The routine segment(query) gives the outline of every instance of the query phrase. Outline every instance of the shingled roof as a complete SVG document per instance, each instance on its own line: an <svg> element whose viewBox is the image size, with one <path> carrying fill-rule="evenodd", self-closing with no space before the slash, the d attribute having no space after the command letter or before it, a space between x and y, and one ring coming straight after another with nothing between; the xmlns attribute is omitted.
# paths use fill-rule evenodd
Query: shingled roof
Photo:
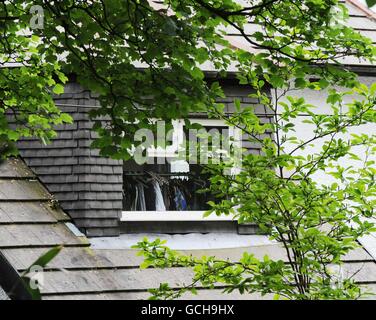
<svg viewBox="0 0 376 320"><path fill-rule="evenodd" d="M349 13L349 18L346 24L354 29L364 36L368 37L372 40L375 45L376 41L376 13L375 13L368 9L362 4L355 0L340 0L339 2L346 5ZM359 59L354 57L347 57L340 59L339 63L340 62L349 66L364 67L376 67L372 63L363 59ZM234 30L230 29L228 34L230 39L236 47L237 44L243 48L250 48L249 43L240 35ZM255 24L249 23L244 27L247 32L247 34L251 34L261 28ZM241 3L243 0L237 0Z"/></svg>
<svg viewBox="0 0 376 320"><path fill-rule="evenodd" d="M149 297L148 289L158 287L161 282L166 282L176 288L192 280L192 270L184 268L178 268L162 270L156 269L140 270L141 258L136 256L136 251L131 249L92 249L87 238L77 233L69 224L70 219L55 203L52 197L33 173L20 159L11 159L0 164L0 251L11 265L20 273L28 267L41 255L53 246L63 245L65 249L45 268L42 292L43 299L145 299ZM358 248L344 258L343 274L354 275L355 280L371 289L376 289L376 262L363 248ZM182 251L196 256L213 255L219 258L239 259L243 251L251 252L261 258L266 254L273 258L286 260L283 249L277 244L251 245L247 247ZM257 294L241 295L234 293L228 296L221 293L222 289L209 290L202 288L197 296L188 295L183 298L218 299L256 299L261 297Z"/></svg>
<svg viewBox="0 0 376 320"><path fill-rule="evenodd" d="M95 278L93 274L94 270L103 266L103 261L89 250L90 245L86 237L77 235L69 224L70 219L57 205L53 197L44 187L29 168L19 159L11 159L0 164L0 251L10 263L18 272L22 272L28 267L40 256L54 246L63 245L64 247L59 257L53 261L49 267L45 269L45 285L42 289L43 296L63 294L67 292L81 292L81 281L92 287L91 291L101 291L102 283L114 283L115 279L110 274ZM81 277L82 270L89 269L90 271ZM69 271L75 269L80 271ZM108 267L108 262L104 265Z"/></svg>
<svg viewBox="0 0 376 320"><path fill-rule="evenodd" d="M368 37L376 44L376 13L366 8L363 4L356 0L339 0L339 3L343 4L347 7L349 14L349 18L346 24L364 36ZM238 48L253 52L257 50L255 46L251 45L233 26L228 26L224 29L227 33L226 38L230 44L237 48ZM375 67L372 63L363 59L359 59L355 57L345 57L338 60L343 63L349 66L358 67ZM264 32L263 31L260 25L254 23L251 20L243 26L244 33L251 38L255 31ZM157 10L164 8L163 1L157 0L148 0L150 5ZM203 70L208 71L215 71L216 69L211 63L205 63L202 67ZM237 0L235 1L246 6L250 3L245 0ZM237 71L236 67L232 66L228 71Z"/></svg>

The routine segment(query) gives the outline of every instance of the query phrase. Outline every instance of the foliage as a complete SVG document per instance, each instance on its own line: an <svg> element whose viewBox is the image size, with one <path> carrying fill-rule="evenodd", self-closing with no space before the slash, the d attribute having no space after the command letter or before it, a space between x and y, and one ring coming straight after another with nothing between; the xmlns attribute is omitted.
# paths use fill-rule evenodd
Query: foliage
<svg viewBox="0 0 376 320"><path fill-rule="evenodd" d="M343 275L338 271L343 256L358 246L357 239L363 235L376 230L373 224L367 219L375 216L376 192L375 176L376 172L375 162L369 158L376 153L376 136L364 134L349 134L350 129L366 123L376 123L375 98L375 83L370 90L361 84L353 90L365 99L342 105L342 97L333 98L329 95L328 102L333 112L330 116L314 113L314 106L306 103L303 98L287 97L286 101L273 105L267 95L259 94L272 113L275 122L262 124L251 107L240 109L227 121L248 134L252 143L260 143L263 151L262 155L243 154L241 173L234 176L223 174L230 164L210 165L205 168L211 175L210 191L222 200L210 203L212 208L207 214L232 215L241 223L256 223L264 233L283 246L288 264L281 260L271 260L266 256L262 261L246 251L240 261L223 261L212 257L199 259L180 255L168 249L159 241L149 242L145 240L136 246L146 258L143 266L165 267L193 267L195 275L192 283L180 290L172 290L165 284L152 292L155 298L176 298L200 284L209 288L220 282L228 287L225 292L237 290L241 293L248 292L268 293L291 299L354 299L360 297L362 292L352 279L353 275ZM312 137L300 139L294 135L294 119L301 113L309 114L305 121L312 125ZM328 180L323 184L316 183L315 176L320 171L333 177L333 181ZM316 152L302 151L321 142L322 146ZM365 157L358 156L353 150L361 146ZM340 164L341 159L352 160L351 164ZM269 136L264 134L269 131L276 138L272 141Z"/></svg>
<svg viewBox="0 0 376 320"><path fill-rule="evenodd" d="M124 159L129 158L129 148L133 143L134 132L140 128L153 128L149 118L158 118L166 120L186 117L189 112L205 112L222 91L216 86L212 87L205 79L200 66L210 63L216 67L220 78L231 65L237 64L247 78L262 73L270 76L266 79L278 87L278 73L290 72L288 66L296 61L300 61L300 67L295 69L297 80L302 83L305 74L311 72L328 75L334 72L328 65L343 56L370 57L375 53L371 42L343 24L341 20L346 13L345 7L336 0L262 1L244 8L230 0L166 1L168 10L153 8L147 0L75 1L12 0L0 4L0 19L3 23L3 35L0 40L3 50L0 56L1 66L11 63L23 64L21 68L0 68L0 78L2 91L0 111L2 139L6 142L18 140L22 136L36 135L47 141L54 135L51 124L69 121L69 116L60 114L58 109L53 105L48 88L55 87L55 93L61 93L61 85L71 72L76 73L79 81L84 87L100 94L101 107L92 111L92 117L110 116L110 123L97 122L94 127L101 137L93 143L103 155ZM252 47L265 50L257 54L233 49L224 36L224 29L235 30L242 35ZM39 4L44 10L44 28L29 30L28 23L31 17L30 8ZM14 110L18 112L16 130L11 130L5 112ZM259 25L264 32L247 33L245 21L251 21ZM311 63L323 65L316 71L311 71Z"/></svg>
<svg viewBox="0 0 376 320"><path fill-rule="evenodd" d="M364 293L354 281L354 275L341 273L341 257L358 246L356 239L376 229L369 219L375 215L375 163L371 158L376 152L375 136L365 134L354 134L351 130L376 122L375 98L376 84L369 88L359 83L354 74L331 65L321 66L311 64L316 58L327 54L326 46L334 40L330 36L338 35L342 27L334 26L325 31L330 38L317 40L318 47L311 51L308 38L321 35L318 31L306 33L311 28L298 29L300 41L294 42L292 32L296 32L297 20L293 31L286 21L277 33L270 29L270 39L263 42L276 48L287 46L287 50L275 50L254 54L240 50L235 53L244 73L237 75L241 84L253 86L254 91L248 96L257 99L259 104L265 105L273 122L264 122L255 113L254 104L242 108L239 102L235 104L237 111L230 117L224 115L224 105L216 104L208 110L213 117L222 118L248 135L251 144L259 144L263 152L259 155L243 153L240 173L234 176L224 174L231 165L209 165L205 170L211 174L210 191L221 200L209 203L212 208L207 214L232 215L241 223L256 223L271 239L279 242L285 251L287 263L283 260L259 259L248 252L237 262L207 257L200 258L187 257L170 250L159 241L150 242L145 239L136 246L146 258L143 266L166 267L192 267L195 275L191 283L178 290L172 290L166 282L152 292L154 298L170 299L179 297L188 291L195 293L197 286L212 288L218 283L226 286L225 292L233 291L269 294L290 299L357 299ZM306 102L304 98L288 94L304 89L321 91L327 90L327 104L328 114L317 113L317 107ZM312 136L304 139L296 135L295 128L298 116L303 114ZM315 178L320 172L332 177L320 185ZM374 54L360 38L355 36L359 48L367 48L365 52ZM341 52L341 39L338 43L333 45L335 52ZM349 159L360 164L355 167L347 163ZM350 32L347 28L344 37L350 39ZM342 90L335 89L334 85L343 86ZM311 23L306 20L301 24L306 26Z"/></svg>
<svg viewBox="0 0 376 320"><path fill-rule="evenodd" d="M83 1L11 0L0 4L2 27L0 62L0 147L9 152L9 145L21 137L36 135L47 142L54 134L53 125L71 121L52 102L51 93L60 94L69 74L76 73L82 86L99 94L100 107L91 111L92 119L108 115L109 122L96 121L94 128L100 135L93 146L100 149L101 155L127 160L135 131L140 128L153 128L150 118L168 120L187 117L190 112L207 112L211 117L223 118L249 135L251 142L260 144L264 152L260 155L244 154L241 173L236 176L223 175L226 164L207 167L212 176L210 191L220 197L226 192L227 199L210 204L216 214L235 214L240 223L255 222L266 232L284 246L289 264L268 259L259 260L247 253L239 262L218 261L214 258L195 259L178 255L157 242L142 242L138 246L146 257L146 265L164 267L176 265L193 267L196 275L192 285L180 292L172 292L166 284L154 292L156 297L175 297L199 283L209 287L218 281L228 285L228 291L275 293L288 298L307 299L330 298L358 298L360 291L351 279L342 279L329 272L329 266L340 263L340 258L355 246L358 237L371 231L374 226L365 219L374 215L375 166L368 158L360 169L343 166L339 161L348 156L361 162L353 148L364 146L366 155L374 153L375 138L364 134L344 139L343 134L353 127L375 122L375 87L366 88L358 83L357 76L339 64L342 57L363 58L374 62L375 48L371 41L345 25L348 14L346 7L336 0L273 0L251 1L243 7L231 0L165 0L166 9L156 9L146 0ZM266 106L274 122L265 124L256 116L252 105L242 108L236 101L237 111L230 119L224 113L224 106L216 103L216 98L224 94L217 80L225 77L229 68L236 68L239 83L252 88L249 96ZM329 115L319 115L303 98L287 95L301 89L328 90L328 105L333 112ZM314 136L304 141L294 135L294 119L301 113L307 113ZM44 8L44 29L28 30L29 10L35 4ZM226 30L237 31L249 45L249 50L235 48L225 35ZM329 185L320 185L314 181L314 174L320 171L330 173L336 181ZM205 79L201 66L212 63L218 71L210 80ZM325 139L321 150L307 155L299 152ZM343 102L343 96L355 93L361 98L348 104ZM247 24L250 20L260 29L249 32ZM334 85L348 88L348 93L337 92ZM9 63L20 63L17 68L9 68ZM11 130L11 121L16 121L15 130ZM11 120L6 115L13 112Z"/></svg>
<svg viewBox="0 0 376 320"><path fill-rule="evenodd" d="M60 66L57 60L44 59L39 49L38 45L41 41L37 35L33 34L28 30L30 19L28 11L23 8L23 1L2 2L0 7L1 38L0 67L0 156L4 157L16 152L14 142L23 137L38 137L46 144L55 134L51 126L70 121L70 117L62 112L55 106L51 94L51 89L59 82L64 82L68 79L60 70Z"/></svg>

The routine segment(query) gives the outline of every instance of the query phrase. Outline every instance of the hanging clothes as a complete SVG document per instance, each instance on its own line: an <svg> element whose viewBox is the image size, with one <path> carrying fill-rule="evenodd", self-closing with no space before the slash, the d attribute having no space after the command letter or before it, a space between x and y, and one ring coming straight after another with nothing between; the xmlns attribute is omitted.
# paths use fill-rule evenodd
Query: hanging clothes
<svg viewBox="0 0 376 320"><path fill-rule="evenodd" d="M152 183L154 188L155 194L155 207L156 211L166 211L166 207L165 206L163 197L160 186L158 182L154 180Z"/></svg>
<svg viewBox="0 0 376 320"><path fill-rule="evenodd" d="M163 184L161 187L161 188L163 199L164 205L165 203L166 210L173 210L173 198L170 191L171 187L169 183L167 184Z"/></svg>
<svg viewBox="0 0 376 320"><path fill-rule="evenodd" d="M176 208L177 210L182 211L187 210L187 203L183 193L181 191L178 187L175 187L175 199L174 197Z"/></svg>
<svg viewBox="0 0 376 320"><path fill-rule="evenodd" d="M141 211L146 211L146 203L145 198L144 187L141 183L137 186L139 186L139 207Z"/></svg>
<svg viewBox="0 0 376 320"><path fill-rule="evenodd" d="M146 211L146 205L144 189L144 185L140 183L137 183L135 187L135 197L134 201L132 205L132 211Z"/></svg>
<svg viewBox="0 0 376 320"><path fill-rule="evenodd" d="M135 185L135 195L134 199L132 203L131 210L133 211L137 211L138 195L138 187L139 186Z"/></svg>
<svg viewBox="0 0 376 320"><path fill-rule="evenodd" d="M146 210L149 211L156 211L156 194L154 186L152 183L148 183L146 187L144 187L144 191L146 204Z"/></svg>

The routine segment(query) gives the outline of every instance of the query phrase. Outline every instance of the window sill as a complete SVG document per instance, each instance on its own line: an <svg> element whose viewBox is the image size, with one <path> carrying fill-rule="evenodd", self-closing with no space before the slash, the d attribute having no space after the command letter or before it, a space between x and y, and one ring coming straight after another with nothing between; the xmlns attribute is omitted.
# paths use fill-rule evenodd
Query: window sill
<svg viewBox="0 0 376 320"><path fill-rule="evenodd" d="M203 217L204 211L122 211L121 222L150 221L212 221L234 221L233 216L223 216L225 215L217 216L214 214L212 214L207 217Z"/></svg>

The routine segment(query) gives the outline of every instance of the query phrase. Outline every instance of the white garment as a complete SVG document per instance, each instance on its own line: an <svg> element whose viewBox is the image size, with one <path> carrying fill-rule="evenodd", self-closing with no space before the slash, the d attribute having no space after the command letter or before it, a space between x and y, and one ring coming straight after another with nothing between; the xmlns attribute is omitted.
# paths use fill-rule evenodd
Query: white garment
<svg viewBox="0 0 376 320"><path fill-rule="evenodd" d="M146 204L144 190L144 186L141 184L139 184L139 193L140 209L142 211L146 211Z"/></svg>
<svg viewBox="0 0 376 320"><path fill-rule="evenodd" d="M132 205L131 209L132 211L136 211L140 210L142 211L146 211L146 204L144 191L144 187L142 184L138 183L135 187L135 198Z"/></svg>
<svg viewBox="0 0 376 320"><path fill-rule="evenodd" d="M166 211L166 208L164 202L163 197L159 183L157 181L153 181L153 183L155 194L155 203L156 211Z"/></svg>
<svg viewBox="0 0 376 320"><path fill-rule="evenodd" d="M133 211L137 211L138 194L138 185L136 185L135 188L135 197L132 204L131 210Z"/></svg>

